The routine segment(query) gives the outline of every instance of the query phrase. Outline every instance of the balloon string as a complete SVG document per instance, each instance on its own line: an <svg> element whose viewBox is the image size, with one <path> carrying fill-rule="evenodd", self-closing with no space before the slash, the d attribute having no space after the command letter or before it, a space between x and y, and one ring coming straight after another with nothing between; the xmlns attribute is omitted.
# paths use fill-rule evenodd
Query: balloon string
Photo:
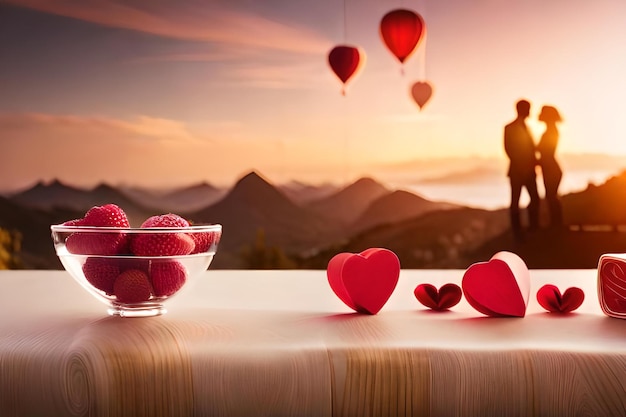
<svg viewBox="0 0 626 417"><path fill-rule="evenodd" d="M343 171L343 180L346 184L350 175L350 153L348 125L349 120L347 116L347 104L344 100L343 109L343 116L344 114L343 123L343 166L341 171ZM344 93L345 96L345 90Z"/></svg>
<svg viewBox="0 0 626 417"><path fill-rule="evenodd" d="M419 54L420 52L420 72L421 80L426 80L426 48L427 34L425 33L421 44Z"/></svg>
<svg viewBox="0 0 626 417"><path fill-rule="evenodd" d="M347 10L346 1L348 0L344 0L343 3L343 31L344 43L348 42L347 41Z"/></svg>
<svg viewBox="0 0 626 417"><path fill-rule="evenodd" d="M421 15L424 20L423 34L422 45L420 45L421 49L420 54L420 68L422 80L425 81L426 79L426 51L428 32L428 27L425 22L425 18L426 10L425 2L420 1L420 5Z"/></svg>

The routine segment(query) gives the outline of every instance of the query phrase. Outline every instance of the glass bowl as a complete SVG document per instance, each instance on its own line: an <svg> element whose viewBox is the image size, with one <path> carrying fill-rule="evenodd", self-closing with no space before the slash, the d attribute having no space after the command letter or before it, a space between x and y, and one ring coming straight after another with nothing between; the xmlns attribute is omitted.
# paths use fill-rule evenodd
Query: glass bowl
<svg viewBox="0 0 626 417"><path fill-rule="evenodd" d="M130 317L141 317L161 315L167 312L164 302L178 293L190 281L208 269L217 250L222 231L220 224L183 227L153 228L129 228L51 225L51 231L56 253L64 267L79 284L99 300L108 306L108 313L113 316Z"/></svg>

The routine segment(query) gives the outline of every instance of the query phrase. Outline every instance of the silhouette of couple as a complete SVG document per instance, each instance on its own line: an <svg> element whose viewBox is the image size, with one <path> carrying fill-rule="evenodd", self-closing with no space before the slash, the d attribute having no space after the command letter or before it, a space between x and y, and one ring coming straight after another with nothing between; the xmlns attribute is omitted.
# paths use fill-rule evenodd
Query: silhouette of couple
<svg viewBox="0 0 626 417"><path fill-rule="evenodd" d="M525 123L530 113L530 102L526 100L519 100L516 104L517 118L505 126L504 133L504 149L510 161L508 173L511 187L511 198L510 213L511 227L515 238L519 240L523 237L523 232L519 202L523 188L527 189L530 199L528 207L528 215L529 229L534 230L540 227L539 215L540 201L536 179L536 166L541 168L545 190L545 198L547 202L550 219L550 225L556 227L562 224L562 209L558 194L558 189L562 176L562 171L555 157L555 152L559 137L559 133L556 124L562 120L557 109L551 106L543 106L538 119L545 123L546 127L539 143L536 145Z"/></svg>

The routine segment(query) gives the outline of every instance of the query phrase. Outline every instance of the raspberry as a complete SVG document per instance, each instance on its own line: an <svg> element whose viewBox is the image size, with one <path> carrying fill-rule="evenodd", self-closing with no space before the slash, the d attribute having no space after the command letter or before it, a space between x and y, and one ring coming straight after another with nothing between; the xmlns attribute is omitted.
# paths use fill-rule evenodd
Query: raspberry
<svg viewBox="0 0 626 417"><path fill-rule="evenodd" d="M190 226L189 222L185 219L175 214L170 213L162 215L154 216L147 219L141 226L141 228L147 228L170 227L188 227Z"/></svg>
<svg viewBox="0 0 626 417"><path fill-rule="evenodd" d="M159 297L172 295L178 291L185 283L187 279L187 272L185 267L180 262L174 261L166 261L160 262L156 261L151 264L150 275L155 296Z"/></svg>
<svg viewBox="0 0 626 417"><path fill-rule="evenodd" d="M131 244L131 252L138 256L173 256L186 255L190 253L194 250L195 245L194 241L187 233L179 233L147 234L139 234L133 237ZM170 213L163 215L150 217L142 224L141 228L174 228L189 227L189 222L183 218L175 214Z"/></svg>
<svg viewBox="0 0 626 417"><path fill-rule="evenodd" d="M125 303L137 303L146 301L151 297L152 289L148 277L145 273L139 270L131 269L121 273L114 282L114 293L118 301Z"/></svg>
<svg viewBox="0 0 626 417"><path fill-rule="evenodd" d="M121 208L114 204L107 204L103 206L95 206L88 210L83 220L83 224L81 225L87 226L110 227L117 227L126 228L131 227L125 213Z"/></svg>
<svg viewBox="0 0 626 417"><path fill-rule="evenodd" d="M78 232L70 235L66 240L66 247L69 252L74 254L95 255L112 255L128 253L128 242L129 238L126 234L117 232L109 233L82 233Z"/></svg>
<svg viewBox="0 0 626 417"><path fill-rule="evenodd" d="M99 290L103 291L110 296L114 293L114 283L120 272L120 268L115 260L95 257L88 257L82 267L85 277L89 283Z"/></svg>
<svg viewBox="0 0 626 417"><path fill-rule="evenodd" d="M220 236L220 232L199 232L195 233L189 233L195 243L195 249L191 253L193 254L206 252L210 249L211 245L219 243Z"/></svg>
<svg viewBox="0 0 626 417"><path fill-rule="evenodd" d="M134 255L141 256L177 256L190 254L196 245L193 240L187 233L182 233L156 234L139 234L134 236L131 242L131 250Z"/></svg>
<svg viewBox="0 0 626 417"><path fill-rule="evenodd" d="M77 254L100 255L111 255L128 253L129 249L128 244L128 236L124 233L112 232L94 233L83 233L77 232L69 236L66 240L66 248L71 253ZM94 206L88 211L83 219L70 220L66 225L81 226L110 227L115 227L126 228L130 227L127 217L123 210L114 204L109 204L102 206Z"/></svg>

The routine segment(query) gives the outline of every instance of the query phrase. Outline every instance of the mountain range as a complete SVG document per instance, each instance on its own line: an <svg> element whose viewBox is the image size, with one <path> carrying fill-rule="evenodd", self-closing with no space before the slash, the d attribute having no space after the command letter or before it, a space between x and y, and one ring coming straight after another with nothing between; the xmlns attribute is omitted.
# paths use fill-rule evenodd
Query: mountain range
<svg viewBox="0 0 626 417"><path fill-rule="evenodd" d="M133 201L142 206L158 211L173 212L177 212L201 209L218 201L226 194L227 190L213 185L206 182L196 184L181 188L168 191L160 191L138 187L121 187L120 191Z"/></svg>
<svg viewBox="0 0 626 417"><path fill-rule="evenodd" d="M251 261L249 254L255 252L259 256L273 256L272 267L325 268L331 257L340 252L359 252L370 247L386 247L396 251L404 268L464 268L473 262L488 259L497 249L521 252L530 267L593 267L601 252L626 252L626 234L618 231L626 222L626 173L618 174L599 186L591 185L583 191L562 196L565 220L570 229L542 230L521 243L514 241L509 230L507 209L487 210L429 200L409 191L393 189L371 178L362 178L344 187L326 185L318 187L294 182L277 187L257 172L252 171L242 177L227 190L204 183L160 193L138 188L114 187L104 184L90 189L76 188L57 181L41 183L9 197L0 197L0 228L18 231L22 237L21 259L24 267L37 269L60 268L50 237L49 225L82 216L92 206L114 202L125 210L133 226L138 226L150 215L175 212L195 223L219 223L223 225L223 237L212 268L254 268L260 266ZM592 232L594 225L603 225L614 232ZM288 263L277 261L284 258Z"/></svg>

